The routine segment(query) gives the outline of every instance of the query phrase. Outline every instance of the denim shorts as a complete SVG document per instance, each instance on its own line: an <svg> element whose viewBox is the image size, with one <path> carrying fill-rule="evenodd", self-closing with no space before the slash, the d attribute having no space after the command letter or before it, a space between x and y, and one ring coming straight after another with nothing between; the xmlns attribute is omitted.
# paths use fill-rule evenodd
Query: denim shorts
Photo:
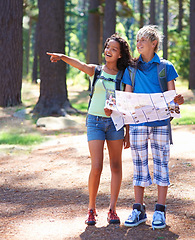
<svg viewBox="0 0 195 240"><path fill-rule="evenodd" d="M88 114L86 121L87 131L87 137L88 141L95 140L117 140L124 139L124 128L122 128L118 131L116 131L116 129L111 118L103 117L96 116Z"/></svg>

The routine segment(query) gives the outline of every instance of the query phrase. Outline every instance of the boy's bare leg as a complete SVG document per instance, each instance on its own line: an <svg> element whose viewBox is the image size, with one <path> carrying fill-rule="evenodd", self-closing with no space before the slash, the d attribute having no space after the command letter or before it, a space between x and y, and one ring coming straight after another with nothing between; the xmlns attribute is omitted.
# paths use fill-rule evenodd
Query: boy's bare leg
<svg viewBox="0 0 195 240"><path fill-rule="evenodd" d="M168 188L168 186L159 186L158 184L158 204L166 205L164 204L166 204L166 200Z"/></svg>
<svg viewBox="0 0 195 240"><path fill-rule="evenodd" d="M144 191L144 187L138 186L134 186L135 201L135 203L141 203L139 204L143 205Z"/></svg>

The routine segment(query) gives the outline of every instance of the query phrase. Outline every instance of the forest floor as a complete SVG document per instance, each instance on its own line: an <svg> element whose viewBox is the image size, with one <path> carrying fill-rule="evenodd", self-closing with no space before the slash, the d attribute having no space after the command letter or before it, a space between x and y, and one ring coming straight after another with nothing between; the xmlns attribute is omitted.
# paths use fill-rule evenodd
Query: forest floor
<svg viewBox="0 0 195 240"><path fill-rule="evenodd" d="M27 147L16 145L0 145L0 239L5 240L56 240L83 239L107 240L111 239L120 240L124 239L139 240L183 239L190 240L195 239L195 144L195 125L173 126L173 138L174 144L171 148L170 171L170 178L171 184L168 191L167 202L167 225L165 229L152 231L151 223L154 207L157 197L156 186L152 185L145 190L145 201L148 218L147 222L134 228L128 228L124 226L124 222L130 213L134 199L132 180L133 174L133 166L129 149L123 151L123 180L117 206L117 212L121 220L121 225L108 225L106 221L109 203L110 191L110 172L107 147L105 144L105 152L104 167L97 199L98 223L94 226L86 226L84 222L86 218L88 201L88 176L90 169L90 157L87 144L84 116L69 116L75 122L74 126L68 127L62 131L57 131L45 128L37 128L31 121L19 118L13 116L15 108L0 109L0 126L1 130L16 128L21 129L26 132L32 132L37 131L49 139L43 143L32 147ZM149 164L152 173L151 152L150 154Z"/></svg>

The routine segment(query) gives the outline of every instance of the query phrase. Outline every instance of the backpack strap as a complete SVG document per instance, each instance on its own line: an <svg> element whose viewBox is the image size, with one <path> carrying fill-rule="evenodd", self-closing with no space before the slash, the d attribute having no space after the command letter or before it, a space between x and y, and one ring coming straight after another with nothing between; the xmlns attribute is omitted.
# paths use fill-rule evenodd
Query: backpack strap
<svg viewBox="0 0 195 240"><path fill-rule="evenodd" d="M122 84L121 80L123 76L124 72L124 70L119 70L116 77L115 88L115 90L122 90Z"/></svg>
<svg viewBox="0 0 195 240"><path fill-rule="evenodd" d="M102 66L101 65L97 65L95 68L95 71L94 76L92 81L91 90L90 94L89 95L90 97L88 107L88 110L91 102L91 99L93 95L94 91L94 87L96 82L98 78L98 76L100 76L102 68Z"/></svg>
<svg viewBox="0 0 195 240"><path fill-rule="evenodd" d="M160 61L159 65L158 63L157 66L158 78L159 84L161 88L161 91L164 92L168 90L167 79L167 75L166 66L167 60L161 58ZM172 121L171 117L168 122L169 136L170 140L170 144L173 144L172 136L171 123L171 119Z"/></svg>
<svg viewBox="0 0 195 240"><path fill-rule="evenodd" d="M94 90L94 87L96 82L98 78L98 76L100 76L102 68L102 66L101 65L97 65L95 68L95 71L92 83L91 89L91 93L89 94L90 98L92 98Z"/></svg>
<svg viewBox="0 0 195 240"><path fill-rule="evenodd" d="M135 76L137 71L137 67L134 67L128 66L128 69L132 84L132 91L134 91L135 83Z"/></svg>
<svg viewBox="0 0 195 240"><path fill-rule="evenodd" d="M158 63L157 65L158 79L161 89L162 92L164 92L168 90L167 81L167 77L166 66L167 60L161 58L160 61L159 65Z"/></svg>

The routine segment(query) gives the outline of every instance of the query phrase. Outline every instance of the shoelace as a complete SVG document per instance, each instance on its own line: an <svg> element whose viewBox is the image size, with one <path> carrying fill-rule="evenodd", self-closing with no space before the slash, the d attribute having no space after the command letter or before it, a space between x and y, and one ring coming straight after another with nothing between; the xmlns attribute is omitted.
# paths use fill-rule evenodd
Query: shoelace
<svg viewBox="0 0 195 240"><path fill-rule="evenodd" d="M155 211L155 213L153 217L153 221L163 221L164 223L165 219L164 212L159 211Z"/></svg>
<svg viewBox="0 0 195 240"><path fill-rule="evenodd" d="M95 216L97 216L95 211L91 210L89 210L88 213L88 217L89 221L95 221Z"/></svg>
<svg viewBox="0 0 195 240"><path fill-rule="evenodd" d="M128 220L132 220L133 221L138 218L139 221L139 216L141 212L136 209L135 208L132 212L132 213L128 218Z"/></svg>
<svg viewBox="0 0 195 240"><path fill-rule="evenodd" d="M119 218L118 217L116 213L117 212L111 211L110 212L110 218L115 220Z"/></svg>

